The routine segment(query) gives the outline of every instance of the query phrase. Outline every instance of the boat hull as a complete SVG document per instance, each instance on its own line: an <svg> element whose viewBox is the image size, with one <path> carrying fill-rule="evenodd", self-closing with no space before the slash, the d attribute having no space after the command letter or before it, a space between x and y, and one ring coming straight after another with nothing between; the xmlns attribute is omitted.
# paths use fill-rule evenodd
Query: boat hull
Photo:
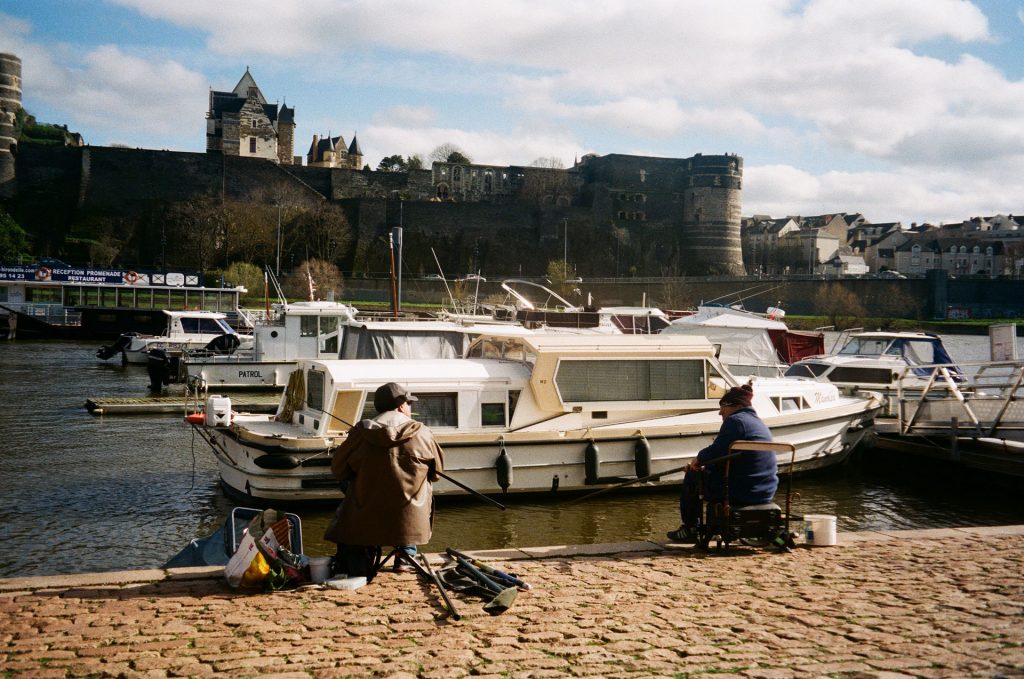
<svg viewBox="0 0 1024 679"><path fill-rule="evenodd" d="M706 421L675 426L614 428L587 432L486 434L482 433L435 434L445 454L445 473L461 483L486 494L527 495L586 492L642 476L667 472L686 465L717 436L718 423ZM276 433L271 424L264 437L255 432L258 426L217 428L194 425L210 445L217 460L221 482L229 494L251 502L278 503L337 502L343 496L330 470L330 455L343 439L292 438ZM855 402L837 408L813 421L787 421L784 416L768 422L776 440L792 443L796 448L794 472L803 472L842 462L867 432L877 408ZM648 488L678 485L684 472L677 471L641 484ZM443 478L433 485L437 496L462 495L466 492ZM785 469L790 459L780 459L780 468Z"/></svg>

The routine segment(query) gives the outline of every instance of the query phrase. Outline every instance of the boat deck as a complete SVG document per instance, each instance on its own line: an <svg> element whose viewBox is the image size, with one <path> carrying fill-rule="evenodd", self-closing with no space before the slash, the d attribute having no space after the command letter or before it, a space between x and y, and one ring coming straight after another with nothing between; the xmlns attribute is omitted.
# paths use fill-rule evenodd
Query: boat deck
<svg viewBox="0 0 1024 679"><path fill-rule="evenodd" d="M90 413L97 415L115 414L122 415L173 414L185 414L191 412L202 411L204 404L181 396L149 396L136 398L114 397L100 397L87 399L84 406ZM276 411L281 397L276 394L246 394L232 398L232 409L237 412L272 413Z"/></svg>

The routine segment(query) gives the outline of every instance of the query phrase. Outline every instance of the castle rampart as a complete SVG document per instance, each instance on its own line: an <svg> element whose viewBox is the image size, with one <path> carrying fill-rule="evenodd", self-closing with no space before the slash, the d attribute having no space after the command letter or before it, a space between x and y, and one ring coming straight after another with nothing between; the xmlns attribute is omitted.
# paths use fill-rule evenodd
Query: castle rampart
<svg viewBox="0 0 1024 679"><path fill-rule="evenodd" d="M21 61L16 55L0 52L0 195L10 195L13 191L13 182L15 178L15 156L17 152L16 117L21 108L22 95L21 84Z"/></svg>

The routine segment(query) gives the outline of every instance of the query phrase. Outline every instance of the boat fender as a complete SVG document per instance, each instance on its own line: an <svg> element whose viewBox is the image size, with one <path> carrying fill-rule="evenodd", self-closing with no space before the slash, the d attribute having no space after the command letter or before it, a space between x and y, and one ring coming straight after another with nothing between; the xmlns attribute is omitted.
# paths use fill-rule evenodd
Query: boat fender
<svg viewBox="0 0 1024 679"><path fill-rule="evenodd" d="M294 455L267 454L256 458L252 461L258 466L265 469L272 469L287 470L294 469L300 466L301 462Z"/></svg>
<svg viewBox="0 0 1024 679"><path fill-rule="evenodd" d="M205 414L201 412L197 412L188 415L184 418L187 423L195 425L200 425L205 423Z"/></svg>
<svg viewBox="0 0 1024 679"><path fill-rule="evenodd" d="M599 483L600 477L599 469L600 465L600 453L597 445L592 439L586 447L584 455L585 477L585 483L591 485Z"/></svg>
<svg viewBox="0 0 1024 679"><path fill-rule="evenodd" d="M513 483L514 469L511 458L502 444L500 452L495 463L497 482L503 493L506 493L508 489Z"/></svg>
<svg viewBox="0 0 1024 679"><path fill-rule="evenodd" d="M651 460L652 456L650 444L646 437L642 436L636 440L634 451L634 457L635 473L638 478L647 477L651 475Z"/></svg>
<svg viewBox="0 0 1024 679"><path fill-rule="evenodd" d="M551 492L554 493L558 490L560 481L559 476L556 474L552 476Z"/></svg>

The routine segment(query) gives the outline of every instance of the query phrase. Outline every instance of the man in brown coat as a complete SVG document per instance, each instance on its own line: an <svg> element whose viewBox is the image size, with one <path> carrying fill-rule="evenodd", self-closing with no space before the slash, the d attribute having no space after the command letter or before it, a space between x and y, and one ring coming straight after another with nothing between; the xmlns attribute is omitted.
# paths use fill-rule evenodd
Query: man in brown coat
<svg viewBox="0 0 1024 679"><path fill-rule="evenodd" d="M412 403L418 399L393 381L378 388L374 396L374 405L379 414L375 418L360 421L350 430L346 440L332 455L332 473L341 483L347 483L345 497L325 535L325 539L345 546L400 546L408 554L415 554L415 545L427 543L431 536L433 500L432 484L443 469L443 453L427 426L411 419Z"/></svg>

